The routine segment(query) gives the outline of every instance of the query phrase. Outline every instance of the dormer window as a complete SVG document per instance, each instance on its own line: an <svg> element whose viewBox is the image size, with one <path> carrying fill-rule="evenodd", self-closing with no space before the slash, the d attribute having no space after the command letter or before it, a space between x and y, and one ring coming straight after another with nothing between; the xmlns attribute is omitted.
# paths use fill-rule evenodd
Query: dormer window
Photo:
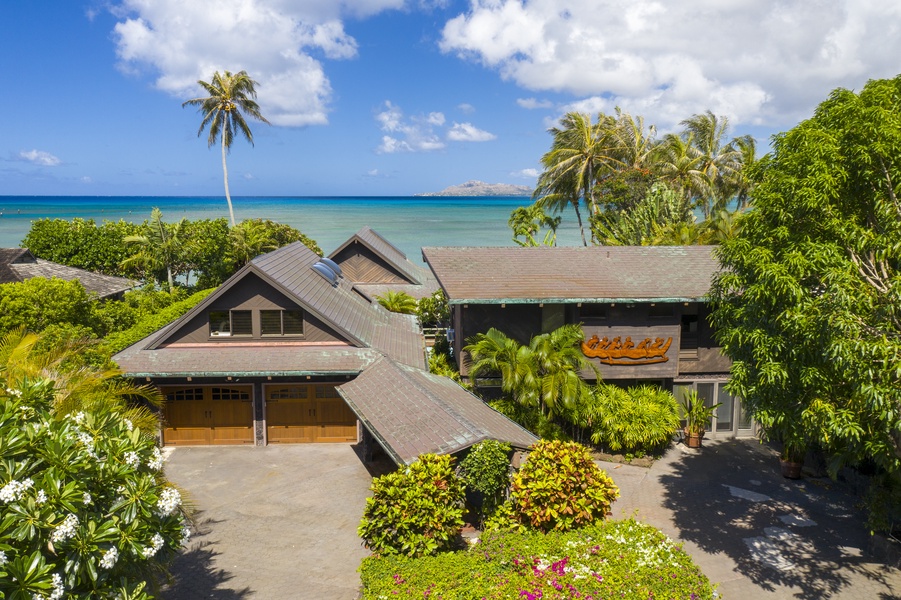
<svg viewBox="0 0 901 600"><path fill-rule="evenodd" d="M304 331L303 323L304 317L302 310L260 310L261 330L262 336L280 336L303 335Z"/></svg>
<svg viewBox="0 0 901 600"><path fill-rule="evenodd" d="M249 336L253 335L252 324L252 311L246 310L235 310L231 311L210 311L209 316L210 337L231 336Z"/></svg>

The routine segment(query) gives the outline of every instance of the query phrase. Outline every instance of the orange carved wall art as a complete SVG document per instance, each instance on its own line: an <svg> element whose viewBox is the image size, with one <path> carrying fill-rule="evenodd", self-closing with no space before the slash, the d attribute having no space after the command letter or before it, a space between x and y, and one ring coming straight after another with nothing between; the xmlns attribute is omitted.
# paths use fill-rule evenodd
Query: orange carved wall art
<svg viewBox="0 0 901 600"><path fill-rule="evenodd" d="M645 338L636 345L628 335L624 340L619 336L609 339L606 335L600 340L597 335L593 335L588 341L581 343L581 348L584 355L591 358L598 358L601 363L611 365L641 365L666 362L670 359L665 355L672 342L672 337L668 337L665 341L661 338Z"/></svg>

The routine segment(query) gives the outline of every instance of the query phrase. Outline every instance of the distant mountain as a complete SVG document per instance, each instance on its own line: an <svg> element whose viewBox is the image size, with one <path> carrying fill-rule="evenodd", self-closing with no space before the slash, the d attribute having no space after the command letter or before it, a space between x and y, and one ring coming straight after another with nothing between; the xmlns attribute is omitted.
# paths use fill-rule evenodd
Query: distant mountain
<svg viewBox="0 0 901 600"><path fill-rule="evenodd" d="M529 186L506 184L490 184L475 180L471 180L462 184L451 186L439 192L421 193L414 196L531 196L533 190Z"/></svg>

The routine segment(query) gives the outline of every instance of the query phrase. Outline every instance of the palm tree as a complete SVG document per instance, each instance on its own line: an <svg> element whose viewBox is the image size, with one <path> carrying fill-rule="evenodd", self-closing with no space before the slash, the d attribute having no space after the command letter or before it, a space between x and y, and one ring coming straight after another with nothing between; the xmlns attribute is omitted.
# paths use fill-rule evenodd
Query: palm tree
<svg viewBox="0 0 901 600"><path fill-rule="evenodd" d="M174 289L174 277L186 271L184 228L187 221L186 217L174 225L165 224L162 220L162 212L155 206L152 210L150 220L147 224L148 229L146 234L126 236L123 240L127 246L138 247L136 252L121 263L124 269L135 268L141 269L145 273L157 273L165 269L170 292Z"/></svg>
<svg viewBox="0 0 901 600"><path fill-rule="evenodd" d="M111 364L106 368L96 368L85 365L77 358L89 342L82 340L71 340L50 348L42 348L40 335L28 332L23 328L16 328L0 337L0 374L11 386L28 381L48 380L52 386L52 412L61 418L76 411L92 411L101 407L112 407L118 410L136 426L149 434L155 433L159 424L157 415L147 407L161 407L163 400L157 388L149 386L138 386L121 377L121 372Z"/></svg>
<svg viewBox="0 0 901 600"><path fill-rule="evenodd" d="M580 342L584 341L584 334L581 326L573 324L564 325L553 331L534 336L529 345L537 369L541 407L552 415L561 412L564 408L573 407L585 399L590 390L579 372L590 366L594 369L596 377L600 378L598 370L586 359L579 346Z"/></svg>
<svg viewBox="0 0 901 600"><path fill-rule="evenodd" d="M469 371L469 380L476 384L478 378L486 376L499 376L501 380L501 389L520 405L527 406L536 406L539 402L539 389L535 361L529 346L521 344L495 328L490 328L486 333L477 335L469 339L463 350L469 353L473 362Z"/></svg>
<svg viewBox="0 0 901 600"><path fill-rule="evenodd" d="M570 111L561 120L561 127L548 129L553 137L551 150L542 156L541 160L544 170L540 176L533 196L542 208L560 211L571 205L575 208L582 236L583 244L587 246L578 206L580 201L584 202L591 215L599 211L593 195L594 186L601 170L615 160L611 152L610 132L616 121L611 117L599 113L597 123L592 123L591 115Z"/></svg>
<svg viewBox="0 0 901 600"><path fill-rule="evenodd" d="M418 303L416 299L404 291L393 291L389 290L382 295L375 297L379 304L390 312L406 314L416 314Z"/></svg>
<svg viewBox="0 0 901 600"><path fill-rule="evenodd" d="M532 247L541 245L556 246L556 231L560 224L562 217L552 217L546 214L540 205L534 204L526 207L519 207L512 212L507 224L513 230L513 241L522 246ZM539 233L543 227L549 228L541 243L534 238Z"/></svg>
<svg viewBox="0 0 901 600"><path fill-rule="evenodd" d="M656 129L654 125L645 126L643 116L635 117L617 107L615 121L611 130L614 142L612 151L616 170L652 170L656 163L655 156L657 152Z"/></svg>
<svg viewBox="0 0 901 600"><path fill-rule="evenodd" d="M259 121L269 124L260 112L259 105L255 102L257 82L251 79L247 72L243 70L235 74L225 70L221 75L217 70L209 83L199 79L197 83L210 95L185 101L182 105L199 106L199 110L204 116L198 132L198 138L209 124L208 148L212 146L218 138L221 144L225 191L232 228L236 225L229 189L226 156L233 142L236 129L253 145L253 137L242 112Z"/></svg>
<svg viewBox="0 0 901 600"><path fill-rule="evenodd" d="M705 220L711 213L724 207L733 194L742 169L742 153L736 146L735 140L725 143L729 125L728 118L723 116L718 117L708 110L704 113L695 115L680 122L686 128L682 136L691 140L690 146L694 154L699 160L698 170L706 177L708 190L705 197L700 198Z"/></svg>
<svg viewBox="0 0 901 600"><path fill-rule="evenodd" d="M261 254L277 249L279 244L274 231L261 219L244 220L229 231L229 239L232 244L232 253L235 258L237 267L243 266Z"/></svg>

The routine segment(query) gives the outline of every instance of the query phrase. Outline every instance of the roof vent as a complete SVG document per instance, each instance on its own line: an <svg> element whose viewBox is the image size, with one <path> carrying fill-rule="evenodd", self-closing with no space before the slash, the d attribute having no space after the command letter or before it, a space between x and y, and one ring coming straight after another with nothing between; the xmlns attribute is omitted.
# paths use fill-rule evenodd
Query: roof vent
<svg viewBox="0 0 901 600"><path fill-rule="evenodd" d="M319 261L312 265L312 269L328 281L333 287L337 287L338 283L338 275L326 264L321 261Z"/></svg>
<svg viewBox="0 0 901 600"><path fill-rule="evenodd" d="M329 267L338 277L343 278L343 273L341 267L334 261L328 258L324 257L318 261Z"/></svg>

